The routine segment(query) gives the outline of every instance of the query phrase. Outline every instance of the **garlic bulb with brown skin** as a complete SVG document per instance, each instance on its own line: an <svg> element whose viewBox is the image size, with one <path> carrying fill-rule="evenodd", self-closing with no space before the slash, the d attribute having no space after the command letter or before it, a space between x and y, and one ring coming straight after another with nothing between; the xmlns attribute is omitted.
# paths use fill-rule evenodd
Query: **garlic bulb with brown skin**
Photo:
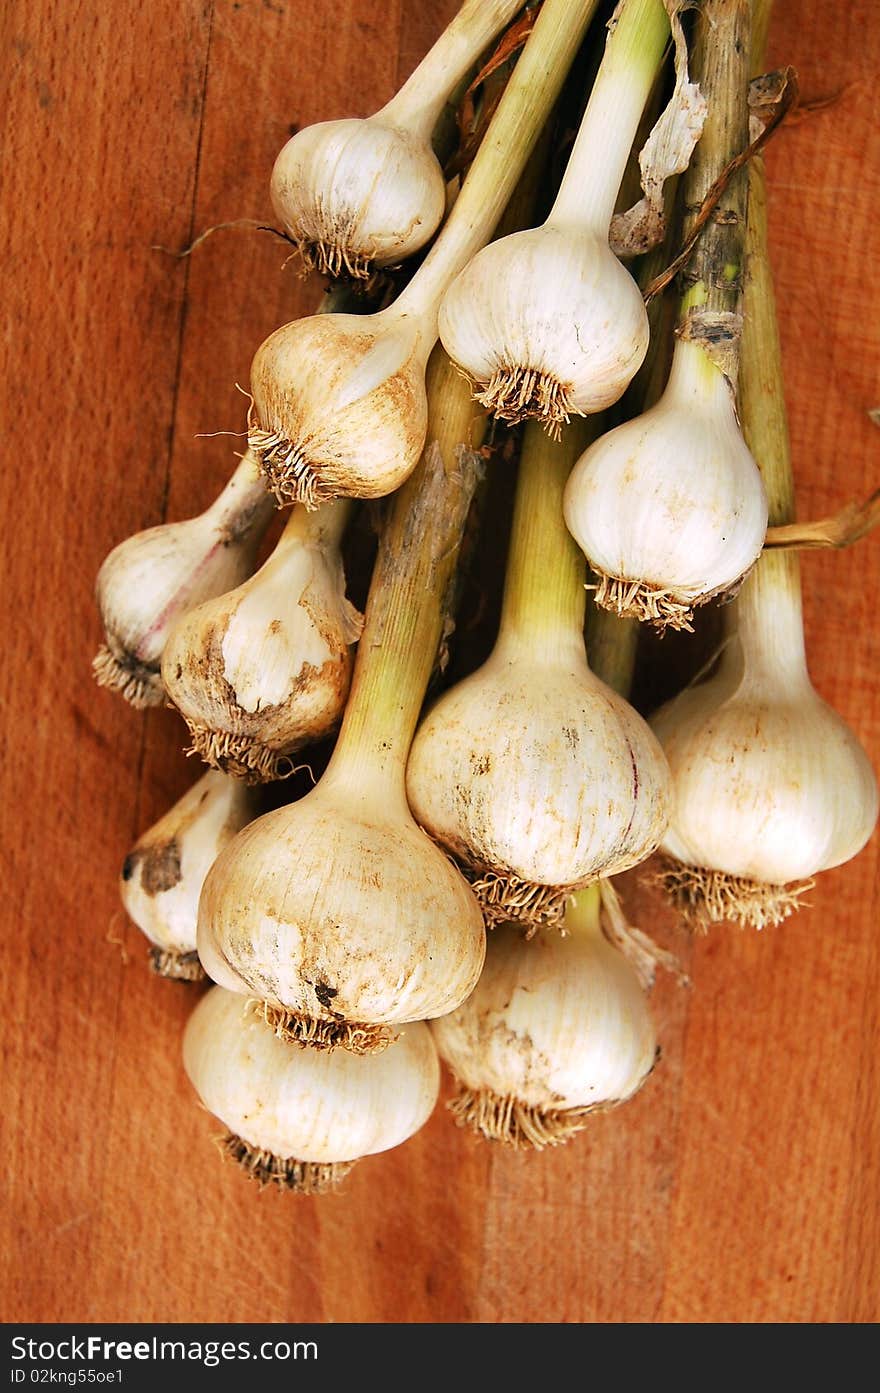
<svg viewBox="0 0 880 1393"><path fill-rule="evenodd" d="M444 227L424 262L392 305L374 315L332 315L295 321L276 330L259 348L252 363L249 443L259 458L269 486L280 504L301 501L311 508L332 497L380 497L395 491L415 468L424 443L427 418L425 366L436 340L439 301L451 280L493 233L556 99L596 2L545 1Z"/></svg>
<svg viewBox="0 0 880 1393"><path fill-rule="evenodd" d="M735 603L734 627L716 675L668 702L650 721L672 771L674 794L671 822L660 846L666 857L660 880L685 918L698 929L725 919L756 927L779 923L796 909L815 875L851 859L862 849L875 827L878 814L878 783L864 750L843 719L819 697L808 678L796 557L768 552L761 560Z"/></svg>
<svg viewBox="0 0 880 1393"><path fill-rule="evenodd" d="M559 443L531 422L523 444L500 630L492 655L478 670L445 692L426 714L415 737L407 768L407 794L416 820L463 864L490 923L516 919L533 924L559 921L571 891L601 876L617 873L645 859L656 848L669 817L669 773L657 741L637 711L589 671L583 637L585 598L583 563L562 519L562 489L578 445L571 426Z"/></svg>
<svg viewBox="0 0 880 1393"><path fill-rule="evenodd" d="M352 662L351 645L360 633L361 617L345 596L345 581L339 543L351 506L342 500L309 514L302 506L294 509L275 549L263 566L238 588L189 610L170 631L163 654L162 677L168 696L188 723L194 750L210 765L253 783L283 776L291 767L290 755L303 745L323 738L338 726L348 691Z"/></svg>
<svg viewBox="0 0 880 1393"><path fill-rule="evenodd" d="M186 1026L183 1044L184 1069L203 1104L229 1129L222 1146L255 1180L309 1195L334 1189L358 1160L402 1144L425 1123L433 1111L439 1091L439 1063L428 1027L419 1021L402 1027L392 1045L380 1055L360 1057L343 1050L322 1052L279 1039L257 1010L239 995L215 986L199 1001Z"/></svg>
<svg viewBox="0 0 880 1393"><path fill-rule="evenodd" d="M307 266L327 275L367 279L375 268L399 262L422 248L435 232L445 211L446 192L444 174L430 142L447 97L486 47L523 4L523 0L468 0L393 99L368 119L351 118L321 122L298 131L281 150L271 176L271 197L276 212Z"/></svg>
<svg viewBox="0 0 880 1393"><path fill-rule="evenodd" d="M120 894L126 913L151 942L150 963L158 975L183 980L198 980L205 976L195 948L199 896L205 878L217 855L257 812L253 796L246 787L216 771L209 771L161 818L140 837L124 861L120 879Z"/></svg>
<svg viewBox="0 0 880 1393"><path fill-rule="evenodd" d="M598 412L618 400L639 368L648 347L648 321L640 290L608 246L612 214L642 114L660 67L671 30L662 0L624 0L608 39L605 54L552 211L541 227L501 238L477 253L448 289L440 307L439 330L445 349L472 381L477 401L512 424L534 416L556 434L570 415Z"/></svg>
<svg viewBox="0 0 880 1393"><path fill-rule="evenodd" d="M98 684L120 692L134 707L141 708L162 703L165 694L160 672L161 657L170 628L188 609L239 584L253 570L258 544L273 514L273 500L267 492L252 452L247 453L214 503L196 518L151 528L127 538L110 552L97 574L96 597L105 632L105 642L92 663Z"/></svg>
<svg viewBox="0 0 880 1393"><path fill-rule="evenodd" d="M440 354L431 369L432 440L417 471L397 497L378 552L349 700L329 766L307 797L254 821L219 857L205 881L199 909L198 951L208 974L222 986L263 1001L267 1016L284 1036L311 1044L367 1052L386 1047L401 1024L449 1012L473 990L484 960L485 934L480 908L464 878L412 819L404 789L405 762L442 630L444 603L480 462L461 445L473 428L472 409L465 383Z"/></svg>
<svg viewBox="0 0 880 1393"><path fill-rule="evenodd" d="M577 462L566 487L564 506L566 524L585 554L597 578L596 602L623 615L649 620L659 627L690 628L693 608L737 584L759 556L767 527L767 499L761 476L739 428L731 388L723 374L696 344L677 340L666 390L653 408L596 439Z"/></svg>
<svg viewBox="0 0 880 1393"><path fill-rule="evenodd" d="M528 941L517 924L498 925L490 936L485 966L474 992L458 1009L430 1025L439 1054L456 1079L457 1091L449 1105L457 1120L483 1137L519 1149L540 1149L565 1142L588 1125L589 1116L630 1099L650 1075L657 1057L657 1040L646 997L634 967L603 935L599 884L578 893L567 908L564 934L544 928Z"/></svg>

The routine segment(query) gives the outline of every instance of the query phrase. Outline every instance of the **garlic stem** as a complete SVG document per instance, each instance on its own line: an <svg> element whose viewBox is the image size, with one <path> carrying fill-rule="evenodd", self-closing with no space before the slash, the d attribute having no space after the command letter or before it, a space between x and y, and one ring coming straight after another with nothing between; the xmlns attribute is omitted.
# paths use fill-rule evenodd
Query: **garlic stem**
<svg viewBox="0 0 880 1393"><path fill-rule="evenodd" d="M633 679L637 652L639 624L635 618L625 618L594 603L588 610L586 629L586 644L591 669L596 677L619 695L628 698Z"/></svg>
<svg viewBox="0 0 880 1393"><path fill-rule="evenodd" d="M475 458L462 459L461 447L477 450L485 429L485 415L476 414L466 385L439 346L430 358L426 383L430 404L429 438L421 462L397 495L379 547L348 704L325 780L342 779L348 788L357 787L359 779L366 798L372 798L377 784L395 799L405 802L404 777L407 757L441 637L445 603L477 474Z"/></svg>
<svg viewBox="0 0 880 1393"><path fill-rule="evenodd" d="M793 473L783 386L782 361L771 268L769 263L766 185L763 158L757 154L749 163L749 213L746 247L745 285L745 308L739 388L740 417L745 439L760 468L768 497L770 526L792 523L796 517Z"/></svg>
<svg viewBox="0 0 880 1393"><path fill-rule="evenodd" d="M749 137L748 92L750 56L750 0L703 0L697 23L693 63L694 75L708 104L708 112L701 136L684 177L685 222L683 231L687 237L705 196L731 160L747 146ZM686 288L681 303L680 324L685 324L696 309L707 315L735 315L739 307L745 239L748 182L745 170L739 170L729 181L702 233L681 279ZM737 326L730 323L725 340L722 365L727 376L735 382L738 338Z"/></svg>
<svg viewBox="0 0 880 1393"><path fill-rule="evenodd" d="M518 476L498 643L526 645L536 660L552 659L576 652L582 657L586 597L584 558L564 524L562 508L563 492L571 469L596 427L582 419L570 424L558 441L549 437L537 420L527 423Z"/></svg>
<svg viewBox="0 0 880 1393"><path fill-rule="evenodd" d="M602 935L601 916L601 881L597 880L589 886L579 890L569 898L565 909L564 926L566 935L585 937Z"/></svg>
<svg viewBox="0 0 880 1393"><path fill-rule="evenodd" d="M490 237L499 220L542 129L552 110L597 5L597 0L545 0L541 10L444 227L422 266L395 302L402 310L426 320L424 332L435 339L438 305L450 282Z"/></svg>
<svg viewBox="0 0 880 1393"><path fill-rule="evenodd" d="M349 499L338 499L329 502L314 510L309 510L301 506L291 509L286 523L275 549L275 555L291 547L310 546L323 550L338 548L353 511L353 501Z"/></svg>
<svg viewBox="0 0 880 1393"><path fill-rule="evenodd" d="M798 681L808 683L804 633L799 561L793 552L764 551L734 603L728 623L729 628L735 631L749 680L764 689L768 680L775 685L787 683L794 689Z"/></svg>
<svg viewBox="0 0 880 1393"><path fill-rule="evenodd" d="M739 384L739 409L744 438L758 463L768 496L770 525L781 525L795 520L794 484L785 402L781 352L771 268L769 263L766 188L763 158L756 156L749 166L749 211L746 244L745 309ZM730 622L740 637L747 668L782 669L805 679L807 673L805 653L799 559L795 551L764 551L736 603Z"/></svg>
<svg viewBox="0 0 880 1393"><path fill-rule="evenodd" d="M558 226L569 225L607 237L615 205L645 105L648 101L671 32L663 0L625 0L609 35L604 56L553 208L547 222Z"/></svg>
<svg viewBox="0 0 880 1393"><path fill-rule="evenodd" d="M394 97L372 118L385 124L407 129L419 138L429 141L449 95L488 45L523 6L525 0L466 0L460 10Z"/></svg>

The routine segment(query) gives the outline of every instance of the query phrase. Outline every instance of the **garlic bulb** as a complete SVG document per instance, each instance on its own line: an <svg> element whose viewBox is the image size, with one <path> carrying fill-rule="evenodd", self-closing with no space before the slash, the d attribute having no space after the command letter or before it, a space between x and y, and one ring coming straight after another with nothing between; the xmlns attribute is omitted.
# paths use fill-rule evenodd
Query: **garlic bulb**
<svg viewBox="0 0 880 1393"><path fill-rule="evenodd" d="M327 314L294 321L276 330L258 349L250 371L253 402L249 441L278 503L303 502L309 509L336 497L374 498L393 492L412 471L424 443L426 427L425 365L435 337L430 316L427 326L409 310L406 292L390 308L370 315Z"/></svg>
<svg viewBox="0 0 880 1393"><path fill-rule="evenodd" d="M631 706L590 672L584 648L583 626L585 602L583 564L566 531L561 512L562 489L576 445L570 433L557 445L535 424L529 425L523 447L500 630L492 655L482 667L443 694L425 716L413 742L407 770L407 794L417 822L463 863L490 922L520 919L528 923L556 922L572 889L637 864L655 849L668 821L669 775L661 750L645 722Z"/></svg>
<svg viewBox="0 0 880 1393"><path fill-rule="evenodd" d="M98 572L95 593L107 640L92 664L98 684L120 692L133 706L140 708L161 703L165 699L159 664L170 627L187 609L240 583L253 570L258 543L273 513L273 504L249 451L213 504L196 518L151 528L126 539L109 553Z"/></svg>
<svg viewBox="0 0 880 1393"><path fill-rule="evenodd" d="M457 447L469 429L472 411L465 383L439 356L431 389L436 436L413 477L397 497L376 562L350 696L327 772L307 796L250 824L220 856L206 879L199 910L198 951L208 974L221 985L264 1002L268 1018L283 1035L321 1046L339 1045L363 1052L385 1047L401 1024L442 1014L458 1005L475 986L486 951L481 909L463 877L413 820L403 790L406 757L441 634L445 596L478 471L478 461Z"/></svg>
<svg viewBox="0 0 880 1393"><path fill-rule="evenodd" d="M757 927L778 923L794 911L814 874L849 861L865 845L878 819L878 787L866 754L842 718L820 698L808 680L796 557L769 553L762 558L736 602L736 625L716 675L665 704L650 721L672 771L674 797L671 821L661 846L668 859L660 878L686 919L699 928L726 918Z"/></svg>
<svg viewBox="0 0 880 1393"><path fill-rule="evenodd" d="M598 412L618 399L639 368L648 346L648 321L640 290L609 247L609 231L615 203L641 116L660 67L670 31L663 0L624 0L608 39L605 53L554 207L542 227L501 238L478 253L451 284L441 304L438 329L445 349L474 383L476 400L503 419L515 423L535 416L555 434L571 415Z"/></svg>
<svg viewBox="0 0 880 1393"><path fill-rule="evenodd" d="M616 874L644 860L656 848L668 820L669 775L656 739L632 707L590 673L582 643L556 655L536 654L529 644L504 636L482 668L442 696L423 721L412 747L407 776L408 797L418 823L465 864L489 920L558 916L571 889L602 875Z"/></svg>
<svg viewBox="0 0 880 1393"><path fill-rule="evenodd" d="M456 1011L430 1024L439 1055L454 1074L459 1089L449 1105L459 1121L484 1137L518 1148L540 1149L565 1142L586 1126L590 1115L631 1098L652 1071L658 1051L650 1010L635 970L621 952L605 939L600 922L599 886L577 894L566 912L564 935L544 928L529 943L516 925L499 925L490 937L485 967L473 994Z"/></svg>
<svg viewBox="0 0 880 1393"><path fill-rule="evenodd" d="M393 1045L379 1056L359 1057L344 1051L322 1052L280 1040L252 1006L237 995L215 986L201 999L186 1025L183 1044L184 1069L204 1105L230 1129L222 1145L260 1184L271 1183L302 1193L319 1193L335 1187L358 1159L401 1145L425 1123L434 1109L439 1089L439 1063L428 1027L418 1022L402 1027Z"/></svg>
<svg viewBox="0 0 880 1393"><path fill-rule="evenodd" d="M691 628L692 607L733 587L752 566L761 552L767 524L767 499L761 476L740 431L729 384L698 345L677 340L668 384L659 401L647 411L597 439L577 462L566 487L564 506L566 524L598 577L596 602L618 613L654 622L658 627Z"/></svg>
<svg viewBox="0 0 880 1393"><path fill-rule="evenodd" d="M209 977L225 987L268 1003L269 1017L284 1036L320 1046L340 1045L362 1053L386 1047L400 1024L448 1012L471 992L481 970L485 947L482 915L464 879L412 820L401 791L395 798L392 784L349 758L343 765L336 756L313 792L291 805L265 815L245 829L218 858L205 881L199 911L198 952Z"/></svg>
<svg viewBox="0 0 880 1393"><path fill-rule="evenodd" d="M352 661L350 647L360 632L360 616L347 599L339 542L350 508L341 501L310 515L301 507L293 511L277 547L259 571L238 588L189 610L170 631L163 655L162 676L169 697L187 721L194 749L210 765L254 783L278 777L288 769L291 752L328 734L338 725L348 690Z"/></svg>
<svg viewBox="0 0 880 1393"><path fill-rule="evenodd" d="M494 232L555 100L595 6L595 0L573 6L566 0L545 1L449 216L429 254L395 302L377 314L358 316L332 314L281 326L259 347L252 364L249 442L279 503L304 502L309 509L332 497L380 497L396 490L414 469L424 444L427 418L424 369L436 339L439 302L451 280Z"/></svg>
<svg viewBox="0 0 880 1393"><path fill-rule="evenodd" d="M271 176L272 205L307 266L328 275L367 279L375 268L399 262L422 248L439 226L445 209L445 178L430 141L447 97L486 47L522 5L523 0L468 0L394 98L371 118L323 121L298 131L281 150Z"/></svg>
<svg viewBox="0 0 880 1393"><path fill-rule="evenodd" d="M121 900L128 915L151 942L150 961L158 975L185 980L198 980L204 976L196 951L196 932L199 895L207 872L220 851L257 812L252 795L242 785L217 772L209 771L160 819L139 838L123 863L120 881Z"/></svg>

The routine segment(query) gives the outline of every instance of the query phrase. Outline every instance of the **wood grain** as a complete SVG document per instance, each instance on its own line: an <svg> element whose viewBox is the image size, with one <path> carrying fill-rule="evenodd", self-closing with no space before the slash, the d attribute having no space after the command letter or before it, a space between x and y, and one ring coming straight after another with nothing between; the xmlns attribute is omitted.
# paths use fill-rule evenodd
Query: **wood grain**
<svg viewBox="0 0 880 1393"><path fill-rule="evenodd" d="M455 8L454 0L341 0L330 8L284 0L156 0L134 7L88 0L13 2L5 8L2 141L7 260L3 374L7 448L1 483L7 528L4 589L11 616L0 672L4 732L2 822L4 998L0 1287L4 1319L49 1321L866 1322L880 1317L880 1112L877 1069L880 884L877 835L853 863L820 877L809 911L761 936L724 930L691 946L678 937L670 913L628 876L630 911L690 960L691 989L661 981L653 998L665 1057L638 1099L550 1156L507 1155L458 1132L442 1109L404 1149L360 1163L339 1195L311 1201L256 1191L211 1148L217 1126L198 1106L180 1068L180 1035L193 995L146 972L143 940L122 916L115 879L129 845L195 777L171 712L135 713L91 684L89 662L100 637L91 586L105 552L136 529L204 508L227 475L240 440L201 433L242 431L249 356L269 329L315 304L321 287L295 279L282 242L251 231L219 231L182 261L153 248L179 248L212 222L269 217L268 172L292 124L374 109L390 96ZM768 149L772 235L801 515L820 516L877 486L878 435L866 412L880 403L880 286L867 269L880 190L880 134L873 116L873 77L880 62L880 11L867 0L840 7L790 0L776 6L769 61L796 65L806 99L839 94L833 105L783 129ZM816 687L848 720L880 767L880 545L874 537L852 551L805 558L807 645Z"/></svg>

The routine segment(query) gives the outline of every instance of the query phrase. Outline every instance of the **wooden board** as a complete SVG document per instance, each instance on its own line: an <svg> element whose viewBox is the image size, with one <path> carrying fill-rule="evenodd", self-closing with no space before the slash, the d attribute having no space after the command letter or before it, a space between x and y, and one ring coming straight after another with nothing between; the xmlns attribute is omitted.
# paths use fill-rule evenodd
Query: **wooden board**
<svg viewBox="0 0 880 1393"><path fill-rule="evenodd" d="M852 864L820 877L808 910L773 933L722 932L691 946L676 937L671 915L629 879L630 912L689 959L691 989L661 981L653 998L665 1057L639 1098L551 1155L508 1155L457 1131L442 1108L407 1147L357 1166L339 1196L311 1200L257 1191L211 1147L217 1126L197 1105L180 1067L180 1035L194 996L147 973L142 939L122 915L115 880L129 845L195 777L171 712L135 713L91 683L89 664L100 635L91 592L96 569L111 546L139 528L204 508L228 474L239 441L207 432L241 432L250 354L269 329L313 306L320 288L295 280L281 242L253 231L220 231L182 261L165 254L216 221L271 217L267 188L272 161L291 127L342 113L366 114L390 96L455 8L453 0L340 0L332 7L281 0L152 0L142 5L14 1L6 8L2 142L6 242L4 583L10 625L0 666L3 723L3 1067L0 1292L4 1319L49 1321L866 1322L880 1317L878 1033L878 836ZM880 284L870 270L880 181L880 135L874 117L874 79L880 59L880 11L867 0L840 6L790 0L776 7L769 60L796 64L804 98L837 97L832 105L782 130L767 152L774 254L801 516L821 516L877 486L878 430L866 413L879 404ZM854 551L808 557L804 564L809 661L818 690L846 717L880 767L880 543L871 538Z"/></svg>

